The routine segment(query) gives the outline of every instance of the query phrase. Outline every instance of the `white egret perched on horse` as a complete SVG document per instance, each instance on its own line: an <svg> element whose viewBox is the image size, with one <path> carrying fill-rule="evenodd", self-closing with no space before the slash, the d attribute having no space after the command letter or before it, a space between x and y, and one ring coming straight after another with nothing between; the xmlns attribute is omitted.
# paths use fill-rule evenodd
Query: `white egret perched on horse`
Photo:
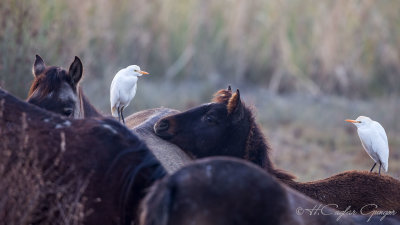
<svg viewBox="0 0 400 225"><path fill-rule="evenodd" d="M120 70L115 76L112 81L110 89L110 99L112 116L118 117L119 121L122 120L125 125L123 114L123 110L128 106L130 102L135 96L137 88L137 84L138 78L144 74L149 74L149 73L141 70L139 66L135 65L132 65Z"/></svg>
<svg viewBox="0 0 400 225"><path fill-rule="evenodd" d="M365 116L360 116L355 120L346 119L345 121L353 123L357 127L357 131L363 147L368 154L375 162L373 166L370 171L371 173L378 162L379 164L379 175L382 166L387 173L388 169L388 162L389 154L388 139L385 131L381 124Z"/></svg>

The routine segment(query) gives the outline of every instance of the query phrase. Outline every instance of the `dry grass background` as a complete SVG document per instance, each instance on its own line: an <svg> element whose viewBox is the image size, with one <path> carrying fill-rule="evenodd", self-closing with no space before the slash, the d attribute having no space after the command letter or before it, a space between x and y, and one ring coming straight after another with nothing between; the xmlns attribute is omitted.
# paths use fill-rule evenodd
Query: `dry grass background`
<svg viewBox="0 0 400 225"><path fill-rule="evenodd" d="M209 100L213 92L229 84L241 89L245 99L257 108L257 115L274 149L274 161L281 167L294 173L302 180L322 178L347 169L370 169L372 162L362 149L354 128L343 120L363 114L378 120L387 130L391 149L389 165L390 175L400 178L400 122L397 116L399 111L400 63L400 1L349 0L333 0L317 1L307 0L255 1L147 0L123 0L109 1L103 0L71 1L53 0L0 0L0 86L21 98L25 98L32 78L31 69L35 54L40 54L49 65L69 66L76 54L82 59L85 67L84 89L94 105L108 113L109 86L113 76L119 69L130 64L138 64L152 75L140 78L137 96L126 113L163 105L182 110Z"/></svg>

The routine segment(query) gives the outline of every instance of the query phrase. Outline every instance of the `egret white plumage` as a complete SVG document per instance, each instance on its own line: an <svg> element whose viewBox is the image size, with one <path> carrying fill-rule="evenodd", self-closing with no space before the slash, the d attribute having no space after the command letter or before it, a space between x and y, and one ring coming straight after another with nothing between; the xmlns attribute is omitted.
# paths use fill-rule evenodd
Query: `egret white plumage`
<svg viewBox="0 0 400 225"><path fill-rule="evenodd" d="M141 70L139 66L135 65L132 65L120 70L115 76L112 81L110 89L110 99L112 116L117 117L125 123L123 115L123 110L128 106L130 102L135 96L137 88L137 84L138 78L144 74L149 74L149 73Z"/></svg>
<svg viewBox="0 0 400 225"><path fill-rule="evenodd" d="M379 164L379 175L382 166L387 173L388 169L388 160L389 154L388 139L385 130L381 125L381 124L365 116L360 116L355 120L348 119L344 121L353 123L357 127L357 131L363 147L368 154L375 162L373 166L370 171L371 173L378 162Z"/></svg>

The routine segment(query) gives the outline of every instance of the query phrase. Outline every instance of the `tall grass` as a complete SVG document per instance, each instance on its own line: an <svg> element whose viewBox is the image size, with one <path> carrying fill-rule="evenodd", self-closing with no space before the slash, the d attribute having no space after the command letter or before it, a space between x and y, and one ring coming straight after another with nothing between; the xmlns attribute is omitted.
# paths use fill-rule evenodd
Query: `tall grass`
<svg viewBox="0 0 400 225"><path fill-rule="evenodd" d="M399 90L400 76L399 54L400 50L400 2L394 1L350 0L322 1L300 0L265 1L260 0L248 1L223 0L219 1L183 0L119 0L115 1L97 0L78 1L46 0L5 0L0 2L0 85L15 94L25 98L31 78L31 67L36 53L41 54L47 63L68 66L74 55L80 56L84 62L87 92L90 96L107 94L110 81L117 70L130 64L139 64L154 75L153 79L167 79L175 81L204 79L211 83L221 83L260 84L274 93L303 92L315 94L333 94L354 97L366 97L397 94Z"/></svg>

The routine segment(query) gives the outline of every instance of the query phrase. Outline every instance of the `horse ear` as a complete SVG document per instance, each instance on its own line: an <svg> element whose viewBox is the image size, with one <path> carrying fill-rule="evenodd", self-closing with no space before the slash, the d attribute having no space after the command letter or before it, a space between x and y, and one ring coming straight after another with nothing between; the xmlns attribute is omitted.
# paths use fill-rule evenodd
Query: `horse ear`
<svg viewBox="0 0 400 225"><path fill-rule="evenodd" d="M33 65L33 75L36 77L43 73L45 69L46 66L42 58L38 55L36 55L36 57L35 61Z"/></svg>
<svg viewBox="0 0 400 225"><path fill-rule="evenodd" d="M233 122L238 121L242 119L244 115L244 112L243 105L240 98L240 93L238 89L237 89L235 93L233 94L229 100L227 105L228 115L232 115L233 117Z"/></svg>
<svg viewBox="0 0 400 225"><path fill-rule="evenodd" d="M231 85L228 85L228 86L227 90L230 91L231 91Z"/></svg>
<svg viewBox="0 0 400 225"><path fill-rule="evenodd" d="M72 64L70 65L69 72L68 72L72 79L73 85L77 85L81 78L82 78L83 70L83 66L81 61L76 55L75 58Z"/></svg>

